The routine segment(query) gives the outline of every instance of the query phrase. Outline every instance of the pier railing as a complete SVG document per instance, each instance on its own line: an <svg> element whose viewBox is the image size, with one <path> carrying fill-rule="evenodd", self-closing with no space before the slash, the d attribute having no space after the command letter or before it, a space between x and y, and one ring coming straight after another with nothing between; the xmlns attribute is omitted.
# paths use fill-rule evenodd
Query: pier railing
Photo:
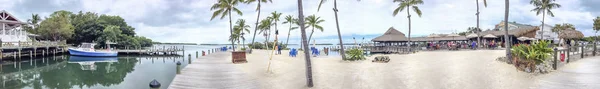
<svg viewBox="0 0 600 89"><path fill-rule="evenodd" d="M596 56L599 51L597 47L600 45L596 45L590 44L589 45L585 45L573 46L562 48L554 48L554 53L553 53L551 58L553 58L552 61L552 67L556 70L558 66L559 67L563 65L567 64L570 62L576 61L583 58Z"/></svg>

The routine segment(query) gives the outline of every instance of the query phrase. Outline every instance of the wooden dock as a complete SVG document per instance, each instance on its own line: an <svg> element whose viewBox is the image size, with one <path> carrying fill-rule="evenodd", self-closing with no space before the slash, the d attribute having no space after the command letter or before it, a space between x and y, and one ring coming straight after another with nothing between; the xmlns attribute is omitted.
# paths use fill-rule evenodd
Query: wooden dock
<svg viewBox="0 0 600 89"><path fill-rule="evenodd" d="M192 61L192 64L188 64L182 71L181 69L181 74L177 74L176 76L168 87L168 89L260 89L258 81L250 79L242 70L235 68L235 64L231 63L231 52L217 52L206 56L203 56L197 59Z"/></svg>

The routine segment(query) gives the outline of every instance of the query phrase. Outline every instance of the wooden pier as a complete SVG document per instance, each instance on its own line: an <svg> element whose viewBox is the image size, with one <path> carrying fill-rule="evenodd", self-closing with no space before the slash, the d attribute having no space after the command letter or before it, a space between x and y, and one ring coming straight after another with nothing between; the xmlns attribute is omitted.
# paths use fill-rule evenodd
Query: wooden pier
<svg viewBox="0 0 600 89"><path fill-rule="evenodd" d="M18 60L22 58L33 58L38 57L51 56L60 55L66 53L68 48L67 47L65 42L64 41L62 42L2 42L2 44L0 47L0 61L2 61L6 59Z"/></svg>
<svg viewBox="0 0 600 89"><path fill-rule="evenodd" d="M118 52L118 54L129 55L180 55L177 53L182 52L182 54L185 54L185 49L184 51L185 46L163 46L162 48L158 47L154 47L149 49L131 49L127 48L125 49L121 49L117 50Z"/></svg>

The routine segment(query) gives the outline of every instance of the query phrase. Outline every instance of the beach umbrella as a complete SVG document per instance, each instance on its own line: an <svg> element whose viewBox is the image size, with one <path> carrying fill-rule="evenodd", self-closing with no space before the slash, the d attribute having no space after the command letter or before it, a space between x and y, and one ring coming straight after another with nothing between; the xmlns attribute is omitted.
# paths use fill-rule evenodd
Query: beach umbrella
<svg viewBox="0 0 600 89"><path fill-rule="evenodd" d="M435 38L441 37L437 34L430 34L430 35L426 37L430 38L434 38L432 39L435 40Z"/></svg>
<svg viewBox="0 0 600 89"><path fill-rule="evenodd" d="M521 41L530 40L530 38L526 37L518 37L520 38L516 38Z"/></svg>
<svg viewBox="0 0 600 89"><path fill-rule="evenodd" d="M496 36L491 34L486 34L488 35L484 35L483 38L498 38Z"/></svg>
<svg viewBox="0 0 600 89"><path fill-rule="evenodd" d="M456 37L460 36L461 35L455 34L454 33L452 34L447 35L448 37L452 37L453 41L455 36Z"/></svg>
<svg viewBox="0 0 600 89"><path fill-rule="evenodd" d="M465 37L469 38L473 38L478 37L478 35L474 33L468 35Z"/></svg>

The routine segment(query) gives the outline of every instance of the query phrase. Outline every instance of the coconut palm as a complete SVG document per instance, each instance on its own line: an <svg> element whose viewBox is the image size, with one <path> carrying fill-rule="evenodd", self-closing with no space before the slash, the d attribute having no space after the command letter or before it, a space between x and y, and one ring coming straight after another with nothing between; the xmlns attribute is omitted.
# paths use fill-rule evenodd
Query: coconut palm
<svg viewBox="0 0 600 89"><path fill-rule="evenodd" d="M541 37L542 40L544 36L543 35L544 27L545 15L548 14L552 17L554 17L554 15L552 11L550 10L553 9L559 8L562 6L554 2L556 0L531 0L530 3L531 4L533 4L535 8L530 11L536 11L536 15L543 14L541 30L542 30Z"/></svg>
<svg viewBox="0 0 600 89"><path fill-rule="evenodd" d="M259 27L258 25L259 31L260 32L256 32L260 34L261 32L265 38L265 44L264 44L267 49L270 47L267 46L268 42L268 35L267 35L269 31L270 30L273 23L272 22L271 18L270 17L266 17L268 18L261 20Z"/></svg>
<svg viewBox="0 0 600 89"><path fill-rule="evenodd" d="M297 2L298 8L298 25L300 26L302 43L303 44L302 46L303 50L308 50L308 43L306 37L306 33L305 28L306 30L305 24L304 17L303 13L302 0L298 0L298 4ZM307 83L306 83L308 88L313 87L312 76L312 70L310 56L305 56L306 73ZM309 52L307 51L303 51L304 53L304 55L309 55Z"/></svg>
<svg viewBox="0 0 600 89"><path fill-rule="evenodd" d="M338 13L337 4L337 0L334 0L334 6L333 10L335 14L335 18L337 31L339 40L340 48L341 46L340 53L341 54L345 54L344 47L341 35L340 29L339 27L338 16L337 11ZM319 12L322 5L323 4L328 0L321 0L318 6L318 10ZM344 57L345 59L345 55L341 55L343 59ZM356 0L359 1L361 0Z"/></svg>
<svg viewBox="0 0 600 89"><path fill-rule="evenodd" d="M240 34L239 38L242 39L242 45L245 45L245 36L244 38L245 33L250 33L250 26L247 24L246 24L244 19L238 19L237 23L236 21L236 26L234 28L236 32L240 33Z"/></svg>
<svg viewBox="0 0 600 89"><path fill-rule="evenodd" d="M24 28L27 32L34 33L38 33L34 31L38 31L36 29L38 28L41 21L41 19L38 14L32 14L32 18L27 20L27 23L31 25L28 25L24 26Z"/></svg>
<svg viewBox="0 0 600 89"><path fill-rule="evenodd" d="M599 30L600 32L600 16L592 20L594 21L593 25L593 29L595 32L596 36L594 38L594 48L593 55L596 55L597 43L598 37L597 33L598 33Z"/></svg>
<svg viewBox="0 0 600 89"><path fill-rule="evenodd" d="M258 27L260 18L261 8L261 3L265 3L272 2L272 0L246 0L246 2L244 3L251 4L249 3L257 2L257 6L256 11L258 11L258 14L256 20L254 34L253 36L251 45L254 45L254 42L256 34L259 29Z"/></svg>
<svg viewBox="0 0 600 89"><path fill-rule="evenodd" d="M288 34L286 42L286 45L288 45L290 33L291 31L298 28L299 27L292 27L293 24L297 24L297 19L293 18L293 16L291 15L286 16L284 19L286 20L281 24L289 24Z"/></svg>
<svg viewBox="0 0 600 89"><path fill-rule="evenodd" d="M271 16L271 20L273 20L272 23L273 21L273 26L276 28L274 28L277 33L278 31L277 27L277 23L280 19L278 18L280 18L282 13L277 13L279 12L275 11L273 13L272 11L270 18ZM270 36L270 31L269 33L269 38ZM276 37L275 39L277 39Z"/></svg>
<svg viewBox="0 0 600 89"><path fill-rule="evenodd" d="M413 8L413 10L420 18L422 14L421 11L417 5L420 5L424 3L422 0L394 0L395 4L397 2L399 3L397 8L393 11L393 16L395 16L399 13L398 12L404 11L404 9L406 9L408 21L409 23L408 27L409 27L408 37L408 41L409 45L408 44L409 51L412 51L411 44L410 46L411 40L411 21L410 8Z"/></svg>
<svg viewBox="0 0 600 89"><path fill-rule="evenodd" d="M307 26L312 28L311 33L308 40L309 41L311 41L311 39L313 35L315 28L321 31L322 32L324 31L323 27L319 25L321 23L325 21L326 20L319 19L321 18L314 15L311 15L306 18L307 23L306 21ZM309 43L311 42L307 42Z"/></svg>
<svg viewBox="0 0 600 89"><path fill-rule="evenodd" d="M511 60L512 59L511 50L511 42L509 40L505 40L506 51L506 55L507 59ZM508 23L509 9L509 0L505 0L505 15L504 22L505 24ZM504 25L505 35L504 33L504 38L509 38L508 35L509 35L508 32L508 25Z"/></svg>
<svg viewBox="0 0 600 89"><path fill-rule="evenodd" d="M222 19L227 15L229 16L229 20L230 26L229 25L230 31L230 36L234 35L233 34L233 30L231 16L232 12L234 12L238 14L239 15L243 15L241 11L235 7L238 3L243 2L243 0L220 0L210 8L210 10L214 10L213 14L211 18L212 21L215 17L216 17L220 15L221 16L220 19ZM234 48L233 51L235 51L234 42L235 41L231 41L232 48Z"/></svg>
<svg viewBox="0 0 600 89"><path fill-rule="evenodd" d="M479 15L480 11L479 13L479 0L476 0L477 11L476 14L477 18L477 22L476 26L477 24L477 29L481 28L479 26L479 21L480 23L479 18L480 16ZM484 7L487 7L487 3L486 0L483 0ZM477 39L480 44L481 42L481 38L478 36ZM481 31L477 32L477 33L479 36L479 32Z"/></svg>

